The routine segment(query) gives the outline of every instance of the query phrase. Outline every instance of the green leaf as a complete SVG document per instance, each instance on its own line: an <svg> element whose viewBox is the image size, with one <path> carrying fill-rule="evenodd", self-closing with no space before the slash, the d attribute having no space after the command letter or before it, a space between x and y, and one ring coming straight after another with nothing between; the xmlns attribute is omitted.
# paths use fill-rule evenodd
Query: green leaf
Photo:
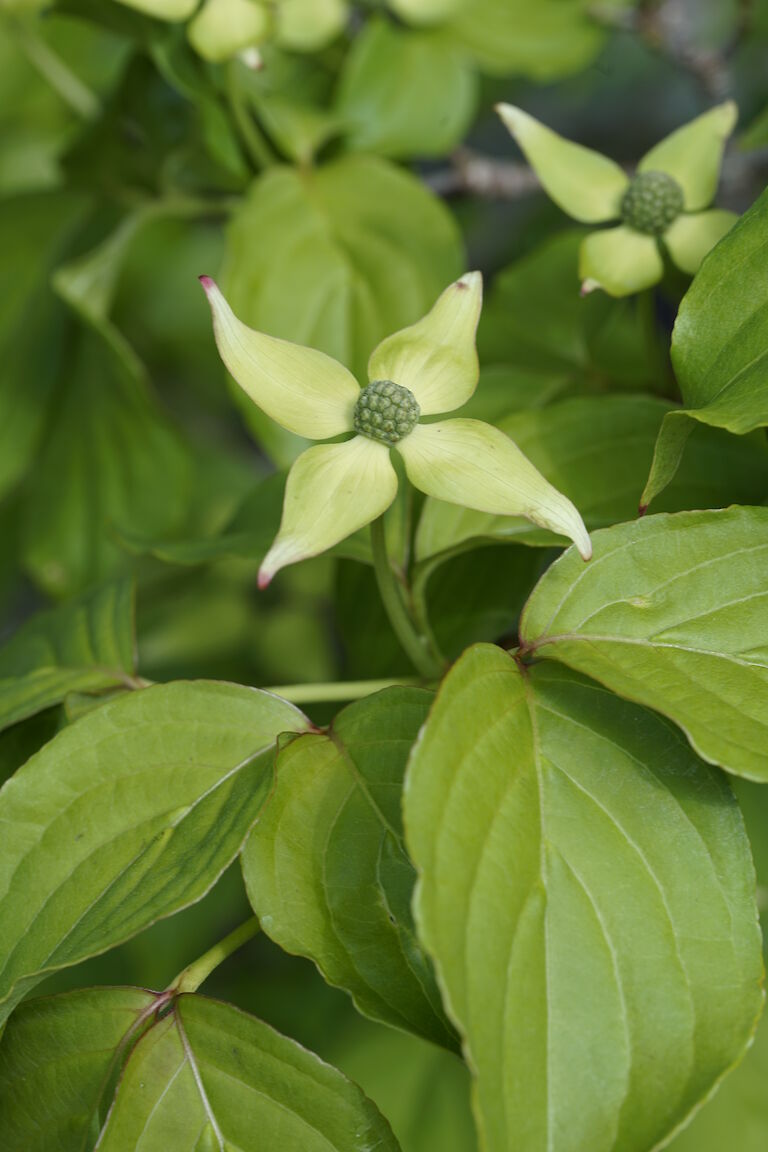
<svg viewBox="0 0 768 1152"><path fill-rule="evenodd" d="M56 378L58 357L63 354L63 327L47 283L51 266L67 235L83 215L84 201L75 195L58 193L27 195L3 200L0 215L0 247L4 254L0 275L0 352L3 368L0 378L0 497L10 490L24 474L32 461L43 430L49 397Z"/></svg>
<svg viewBox="0 0 768 1152"><path fill-rule="evenodd" d="M584 0L502 0L465 0L450 25L460 43L467 49L485 71L495 74L519 73L540 81L553 80L582 70L595 58L604 41L605 33L598 23L590 18Z"/></svg>
<svg viewBox="0 0 768 1152"><path fill-rule="evenodd" d="M636 518L642 478L646 473L661 420L670 410L671 404L653 397L619 395L568 399L539 409L514 413L496 422L552 484L575 503L590 530ZM741 441L718 430L701 428L696 433L684 466L664 498L662 509L674 511L694 507L713 507L734 501L760 503L768 489L768 449L760 434ZM419 561L468 547L473 540L496 540L546 546L562 539L519 518L493 516L430 499L424 507L417 533L416 551Z"/></svg>
<svg viewBox="0 0 768 1152"><path fill-rule="evenodd" d="M47 973L101 952L202 897L240 849L270 786L273 746L280 731L306 729L306 720L296 709L276 697L239 686L201 681L157 686L114 699L61 732L8 781L0 793L0 820L5 828L0 869L0 1019L7 1016L19 999Z"/></svg>
<svg viewBox="0 0 768 1152"><path fill-rule="evenodd" d="M397 1152L397 1145L385 1120L354 1084L308 1051L236 1008L196 996L181 996L170 1014L141 1038L126 1066L113 1107L99 1141L99 1152L188 1152L193 1149L204 1152L227 1148L253 1152L259 1147L291 1152Z"/></svg>
<svg viewBox="0 0 768 1152"><path fill-rule="evenodd" d="M353 150L374 152L394 158L444 155L460 143L473 115L476 96L475 75L457 45L442 31L418 31L399 28L382 18L373 18L354 40L340 76L336 110L347 126L346 141Z"/></svg>
<svg viewBox="0 0 768 1152"><path fill-rule="evenodd" d="M764 1088L768 1080L768 1017L764 1017L758 1026L754 1043L739 1066L727 1077L715 1096L695 1118L691 1124L669 1145L669 1152L721 1152L725 1149L731 1149L735 1152L764 1152L768 1122L768 1099Z"/></svg>
<svg viewBox="0 0 768 1152"><path fill-rule="evenodd" d="M156 999L150 992L135 988L92 988L30 1001L19 1008L6 1027L0 1047L0 1113L3 1118L3 1152L81 1152L93 1130L100 1100L116 1060L121 1043L147 1019Z"/></svg>
<svg viewBox="0 0 768 1152"><path fill-rule="evenodd" d="M768 287L764 273L764 254L768 236L768 195L766 191L708 255L681 304L673 334L672 359L685 407L668 415L661 430L656 455L643 500L646 505L667 485L679 464L685 445L685 426L693 420L741 434L768 425Z"/></svg>
<svg viewBox="0 0 768 1152"><path fill-rule="evenodd" d="M647 314L649 299L615 300L600 292L580 297L578 276L579 254L585 232L570 228L554 235L500 272L493 283L480 322L478 341L482 361L513 364L540 372L558 374L592 387L610 385L653 390L663 387L667 371L661 346Z"/></svg>
<svg viewBox="0 0 768 1152"><path fill-rule="evenodd" d="M126 685L135 670L133 627L134 608L132 583L126 579L96 589L80 599L38 614L25 623L0 650L0 730L62 701L69 692L99 692L109 688Z"/></svg>
<svg viewBox="0 0 768 1152"><path fill-rule="evenodd" d="M522 670L511 656L494 647L478 644L449 671L410 763L405 792L406 837L418 870L416 917L422 938L434 958L448 1008L463 1033L466 1058L475 1074L475 1111L485 1151L644 1152L659 1145L707 1094L745 1049L762 1003L760 938L754 903L754 874L741 816L724 776L700 762L669 723L560 667L546 664Z"/></svg>
<svg viewBox="0 0 768 1152"><path fill-rule="evenodd" d="M223 288L240 320L259 331L322 350L348 366L365 382L368 357L380 340L423 316L448 283L461 274L463 259L457 228L447 209L413 176L375 157L351 156L306 173L280 166L258 179L230 225ZM250 425L281 467L293 460L302 442L279 431L247 401L240 405Z"/></svg>
<svg viewBox="0 0 768 1152"><path fill-rule="evenodd" d="M656 515L635 523L618 525L593 534L594 559L587 567L569 551L541 579L524 612L520 630L523 648L560 661L586 673L625 696L658 710L682 727L698 754L734 773L756 780L768 780L766 689L768 685L768 592L765 577L768 548L768 508L730 508L724 510Z"/></svg>
<svg viewBox="0 0 768 1152"><path fill-rule="evenodd" d="M244 850L243 867L249 898L265 932L285 950L312 958L328 981L349 991L359 1009L371 1017L419 1033L440 1044L452 1046L455 1040L445 1019L430 966L416 939L410 908L414 874L403 845L400 796L407 755L425 719L432 695L419 689L390 688L349 706L337 716L328 734L303 736L280 750L277 763L276 786Z"/></svg>
<svg viewBox="0 0 768 1152"><path fill-rule="evenodd" d="M84 330L69 333L69 355L58 364L59 384L54 415L42 444L41 455L24 494L24 535L22 550L24 563L37 582L53 594L76 592L113 574L125 560L115 536L118 531L161 537L179 531L189 513L189 499L194 480L192 452L148 391L120 362L99 336Z"/></svg>

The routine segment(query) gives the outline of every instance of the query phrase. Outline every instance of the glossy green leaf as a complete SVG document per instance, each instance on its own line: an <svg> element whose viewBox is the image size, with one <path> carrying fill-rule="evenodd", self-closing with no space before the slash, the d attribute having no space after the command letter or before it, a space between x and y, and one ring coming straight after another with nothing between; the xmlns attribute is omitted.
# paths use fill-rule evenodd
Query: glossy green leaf
<svg viewBox="0 0 768 1152"><path fill-rule="evenodd" d="M459 235L449 211L411 175L375 157L351 156L305 173L277 167L259 179L230 224L227 255L222 286L241 321L265 333L317 348L347 365L364 382L369 354L384 337L421 318L432 306L444 288L464 271ZM301 446L294 440L267 443L270 451L283 465L291 461ZM246 411L246 418L260 437L265 421Z"/></svg>
<svg viewBox="0 0 768 1152"><path fill-rule="evenodd" d="M414 156L440 156L460 144L474 111L476 91L475 76L462 53L444 32L406 30L374 17L354 40L340 76L336 110L347 126L346 139L351 149L399 158Z"/></svg>
<svg viewBox="0 0 768 1152"><path fill-rule="evenodd" d="M672 405L651 396L578 397L530 411L514 413L497 422L547 478L578 507L589 530L636 518L641 487L652 457L659 426ZM759 434L739 440L717 429L697 428L683 467L659 503L661 510L714 507L733 502L760 503L768 489L768 446ZM427 501L418 526L416 550L420 561L467 546L471 540L503 540L541 546L556 543L557 537L518 518L486 515L435 500Z"/></svg>
<svg viewBox="0 0 768 1152"><path fill-rule="evenodd" d="M243 869L249 896L264 931L286 951L311 957L329 982L349 990L360 1010L375 1018L418 1033L449 1047L456 1041L445 1019L431 969L416 938L409 905L415 876L403 844L400 796L408 753L427 714L432 695L419 689L390 688L346 708L336 718L327 735L308 734L281 749L276 770L277 784L244 850Z"/></svg>
<svg viewBox="0 0 768 1152"><path fill-rule="evenodd" d="M33 1000L21 1006L8 1023L0 1043L0 1114L3 1119L3 1152L82 1152L98 1127L97 1115L100 1099L115 1064L121 1044L149 1018L155 999L151 993L137 988L94 988Z"/></svg>
<svg viewBox="0 0 768 1152"><path fill-rule="evenodd" d="M0 650L0 729L61 702L69 692L99 692L129 683L134 669L133 608L133 589L130 581L124 580L98 588L80 599L40 613L26 622Z"/></svg>
<svg viewBox="0 0 768 1152"><path fill-rule="evenodd" d="M475 1109L485 1152L644 1152L659 1145L707 1094L745 1049L762 1003L760 938L754 901L754 873L740 813L724 776L700 762L671 724L556 665L544 664L522 671L510 654L480 644L467 651L446 677L409 767L405 793L406 837L419 874L415 910L421 936L433 957L449 1011L463 1033L466 1058L475 1076Z"/></svg>
<svg viewBox="0 0 768 1152"><path fill-rule="evenodd" d="M655 460L646 487L644 503L649 504L673 477L685 448L686 428L692 419L740 434L768 425L768 287L764 273L764 254L768 236L768 195L767 191L708 255L681 304L673 334L672 357L685 408L669 414L660 433Z"/></svg>
<svg viewBox="0 0 768 1152"><path fill-rule="evenodd" d="M295 708L273 696L240 686L201 681L157 686L116 698L62 731L7 782L0 794L0 821L5 829L0 867L0 1019L46 974L105 950L202 896L239 851L269 789L275 740L280 731L305 730L307 721Z"/></svg>
<svg viewBox="0 0 768 1152"><path fill-rule="evenodd" d="M289 1152L397 1152L397 1145L385 1120L361 1091L338 1071L256 1019L230 1006L196 996L181 996L171 1013L144 1036L133 1051L119 1086L116 1099L98 1144L99 1152L214 1152L227 1149L255 1152L267 1147Z"/></svg>
<svg viewBox="0 0 768 1152"><path fill-rule="evenodd" d="M678 724L702 757L750 779L768 780L766 692L768 688L768 591L765 577L768 554L768 508L733 507L723 510L658 515L594 533L594 561L586 568L567 553L544 575L525 609L520 629L523 647L583 671L620 694L654 708Z"/></svg>

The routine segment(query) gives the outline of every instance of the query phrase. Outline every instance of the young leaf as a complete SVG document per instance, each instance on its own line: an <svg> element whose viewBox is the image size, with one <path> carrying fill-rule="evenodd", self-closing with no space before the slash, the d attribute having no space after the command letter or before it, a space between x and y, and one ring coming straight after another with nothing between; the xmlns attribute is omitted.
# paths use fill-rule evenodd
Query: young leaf
<svg viewBox="0 0 768 1152"><path fill-rule="evenodd" d="M666 401L648 396L613 396L568 399L540 409L513 413L498 421L498 426L511 437L530 460L577 506L590 530L636 518L640 487L650 462L659 424L671 407ZM768 489L768 447L760 434L741 441L717 429L699 428L696 432L684 465L658 510L676 510L694 507L715 507L727 503L759 503ZM500 540L547 546L558 542L558 537L519 518L488 515L429 499L419 522L416 551L420 561L449 550L465 549L471 540Z"/></svg>
<svg viewBox="0 0 768 1152"><path fill-rule="evenodd" d="M653 466L642 502L648 504L669 482L681 460L686 440L684 426L694 420L740 434L768 425L768 375L765 370L768 354L768 289L764 272L764 255L768 234L768 192L764 193L707 257L681 304L673 334L672 360L686 407L668 415L661 430Z"/></svg>
<svg viewBox="0 0 768 1152"><path fill-rule="evenodd" d="M131 580L122 580L100 587L79 599L38 614L23 625L0 651L0 730L60 702L71 692L97 692L126 684L134 671L133 606L133 590Z"/></svg>
<svg viewBox="0 0 768 1152"><path fill-rule="evenodd" d="M340 76L336 110L347 123L347 144L356 150L369 151L396 158L415 156L440 156L458 145L466 132L474 110L476 91L475 75L460 50L443 31L420 31L398 28L381 17L368 21L353 43Z"/></svg>
<svg viewBox="0 0 768 1152"><path fill-rule="evenodd" d="M414 874L403 845L400 797L407 755L427 714L432 694L419 689L390 688L343 709L326 735L305 735L285 746L278 755L275 788L243 852L243 869L249 897L264 931L286 951L311 957L329 982L349 990L360 1010L376 1019L419 1033L440 1044L454 1046L455 1039L445 1019L431 968L416 939L410 908Z"/></svg>
<svg viewBox="0 0 768 1152"><path fill-rule="evenodd" d="M586 67L600 50L605 34L596 22L588 18L583 0L538 0L534 5L527 0L461 0L451 26L462 46L466 48L484 70L495 74L520 73L540 81L551 80L574 73Z"/></svg>
<svg viewBox="0 0 768 1152"><path fill-rule="evenodd" d="M0 1046L0 1114L3 1119L3 1152L82 1152L96 1124L98 1106L123 1040L150 1015L155 998L150 992L135 988L90 988L30 1001L19 1008L7 1025Z"/></svg>
<svg viewBox="0 0 768 1152"><path fill-rule="evenodd" d="M161 685L116 698L61 732L8 781L0 793L0 821L5 829L0 867L0 1021L47 972L70 965L109 948L203 896L240 849L270 786L273 746L280 731L306 730L307 721L295 708L276 697L240 686L202 681Z"/></svg>
<svg viewBox="0 0 768 1152"><path fill-rule="evenodd" d="M397 1145L385 1120L360 1090L339 1072L260 1021L232 1007L197 996L184 995L177 999L172 1012L139 1041L126 1067L112 1108L97 1145L98 1152L170 1152L272 1149L291 1152L397 1152Z"/></svg>
<svg viewBox="0 0 768 1152"><path fill-rule="evenodd" d="M768 554L768 508L736 508L655 516L594 533L594 561L586 567L572 551L566 554L549 569L532 594L521 619L521 645L584 672L624 696L654 708L682 727L698 754L736 774L768 781L766 693L768 689L768 590L765 577Z"/></svg>
<svg viewBox="0 0 768 1152"><path fill-rule="evenodd" d="M466 653L446 677L408 770L405 795L406 836L418 871L416 913L420 934L434 959L449 1011L463 1033L467 1061L475 1073L475 1109L485 1152L649 1152L686 1118L745 1049L762 1003L760 938L754 902L754 874L741 816L724 776L700 762L671 724L562 668L546 664L523 670L500 649L480 644Z"/></svg>

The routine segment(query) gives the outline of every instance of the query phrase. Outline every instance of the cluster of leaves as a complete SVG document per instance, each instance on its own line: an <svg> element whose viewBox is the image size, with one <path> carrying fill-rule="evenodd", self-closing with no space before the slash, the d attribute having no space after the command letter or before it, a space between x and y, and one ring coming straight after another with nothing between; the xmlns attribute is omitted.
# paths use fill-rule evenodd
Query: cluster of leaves
<svg viewBox="0 0 768 1152"><path fill-rule="evenodd" d="M576 135L565 111L623 100L629 132L589 129L625 163L692 113L699 98L650 47L609 28L639 19L630 0L462 0L345 6L336 34L311 52L267 36L259 71L240 59L205 61L185 26L151 18L151 0L0 1L0 531L0 600L10 622L0 656L0 1143L9 1152L249 1149L430 1152L648 1152L657 1147L758 1152L767 1134L768 1027L760 1024L763 967L754 882L768 887L768 444L767 193L750 206L705 261L693 282L668 266L658 291L623 300L578 293L578 254L584 237L537 196L505 207L438 197L442 177L464 173L462 145L512 147L490 110L498 99L530 104ZM287 468L305 446L224 382L196 274L215 270L240 318L257 329L329 352L363 380L371 348L427 311L446 284L477 264L494 277L479 329L480 385L463 412L499 427L581 512L595 547L589 565L545 528L413 495L404 482L386 518L386 539L414 621L451 668L440 684L417 685L377 598L367 530L257 592L254 581L278 525ZM742 4L698 5L694 55L724 51L753 124L741 139L740 172L763 143L768 7L755 2L735 48ZM196 991L214 963L188 966L251 909L262 935L211 980L227 1004ZM391 682L336 712L329 700L354 700L360 677ZM754 1040L749 1053L688 1128L681 1130ZM649 94L638 121L636 86Z"/></svg>

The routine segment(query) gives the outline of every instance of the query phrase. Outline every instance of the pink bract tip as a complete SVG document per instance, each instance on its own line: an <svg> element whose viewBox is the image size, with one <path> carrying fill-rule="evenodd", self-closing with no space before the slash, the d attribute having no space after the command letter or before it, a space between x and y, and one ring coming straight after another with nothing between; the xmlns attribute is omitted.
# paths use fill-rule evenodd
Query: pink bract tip
<svg viewBox="0 0 768 1152"><path fill-rule="evenodd" d="M273 577L271 573L260 570L258 574L257 582L259 590L262 591L266 589L270 584Z"/></svg>
<svg viewBox="0 0 768 1152"><path fill-rule="evenodd" d="M210 276L204 275L200 275L198 278L207 295L216 288L215 281Z"/></svg>

